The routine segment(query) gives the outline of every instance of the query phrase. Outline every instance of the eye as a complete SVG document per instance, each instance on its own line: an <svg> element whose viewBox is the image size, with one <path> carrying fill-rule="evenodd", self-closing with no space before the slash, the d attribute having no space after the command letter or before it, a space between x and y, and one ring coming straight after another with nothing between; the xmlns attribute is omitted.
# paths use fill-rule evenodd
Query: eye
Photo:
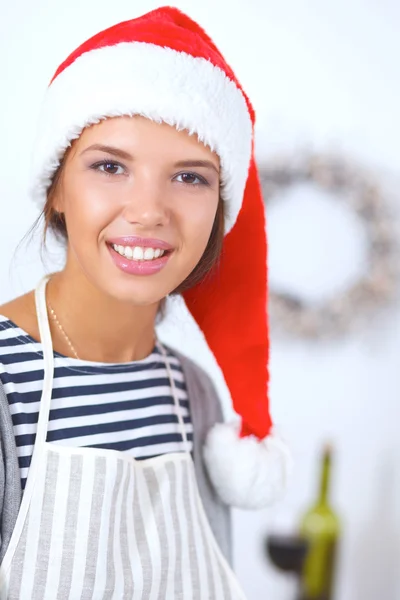
<svg viewBox="0 0 400 600"><path fill-rule="evenodd" d="M105 160L94 164L91 168L95 170L100 171L107 175L113 176L114 175L121 175L125 172L125 168L120 164L114 161L109 160Z"/></svg>
<svg viewBox="0 0 400 600"><path fill-rule="evenodd" d="M209 185L207 181L202 177L195 173L189 172L185 172L178 175L177 175L175 179L181 183L182 183L193 186L202 185Z"/></svg>

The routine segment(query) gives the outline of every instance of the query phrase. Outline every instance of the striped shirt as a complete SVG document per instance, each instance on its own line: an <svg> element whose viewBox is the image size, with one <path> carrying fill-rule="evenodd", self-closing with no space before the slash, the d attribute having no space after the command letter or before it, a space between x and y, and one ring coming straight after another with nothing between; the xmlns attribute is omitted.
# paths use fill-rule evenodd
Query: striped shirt
<svg viewBox="0 0 400 600"><path fill-rule="evenodd" d="M118 364L85 361L67 357L54 351L55 366L52 399L48 427L47 442L68 446L83 447L92 447L125 451L139 460L167 453L185 450L176 413L167 370L161 351L157 344L151 354L143 360ZM16 442L22 485L24 489L34 447L44 372L42 345L4 316L0 315L0 378L9 402ZM193 430L189 412L189 404L183 372L179 359L166 348L186 429L190 449L192 448Z"/></svg>

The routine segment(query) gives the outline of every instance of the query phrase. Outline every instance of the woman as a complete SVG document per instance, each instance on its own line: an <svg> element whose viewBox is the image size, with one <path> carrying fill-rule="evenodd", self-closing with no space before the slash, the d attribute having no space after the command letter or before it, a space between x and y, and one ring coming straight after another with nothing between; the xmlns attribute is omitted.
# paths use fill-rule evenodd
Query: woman
<svg viewBox="0 0 400 600"><path fill-rule="evenodd" d="M272 432L267 395L268 334L266 312L266 247L263 208L252 150L254 112L225 60L201 28L176 9L162 8L141 17L109 28L84 43L59 67L47 91L34 157L32 193L41 208L46 228L66 241L65 268L41 280L37 289L0 307L0 516L0 598L244 598L231 567L229 506L263 507L276 496L286 475L286 451ZM181 293L221 366L242 424L222 424L222 413L213 386L204 372L177 351L164 347L155 337L155 324L168 295Z"/></svg>

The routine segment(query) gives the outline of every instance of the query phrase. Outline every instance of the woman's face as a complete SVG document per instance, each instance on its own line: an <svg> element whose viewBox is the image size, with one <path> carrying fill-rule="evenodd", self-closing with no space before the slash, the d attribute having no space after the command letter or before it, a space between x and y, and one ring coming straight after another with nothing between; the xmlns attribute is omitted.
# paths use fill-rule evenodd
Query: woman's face
<svg viewBox="0 0 400 600"><path fill-rule="evenodd" d="M68 154L52 205L65 216L68 235L67 266L78 268L93 285L112 297L142 305L156 303L179 286L197 265L207 245L216 213L219 199L219 158L194 137L169 125L155 123L140 116L107 119L96 125L85 129Z"/></svg>

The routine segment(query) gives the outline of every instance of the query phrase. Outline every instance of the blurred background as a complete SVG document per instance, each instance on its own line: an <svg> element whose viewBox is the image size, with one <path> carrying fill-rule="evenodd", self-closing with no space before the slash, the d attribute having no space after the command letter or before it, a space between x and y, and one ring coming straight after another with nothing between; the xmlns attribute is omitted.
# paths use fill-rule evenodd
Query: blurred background
<svg viewBox="0 0 400 600"><path fill-rule="evenodd" d="M397 217L400 202L399 133L400 82L398 64L400 53L400 5L394 0L338 0L331 2L296 0L206 0L173 2L202 24L228 59L252 101L257 113L256 145L260 169L267 181L277 164L283 176L268 194L268 231L270 239L270 273L272 294L271 402L275 424L292 449L295 466L288 494L275 508L256 512L234 511L235 569L249 600L295 600L294 579L276 568L264 550L268 534L291 535L297 532L304 515L317 499L322 455L326 442L332 446L330 501L340 523L340 541L334 579L336 600L400 600L400 517L400 312L397 300L396 252L391 242L397 239ZM132 18L161 5L154 0L67 0L19 0L13 3L0 0L1 93L0 98L0 304L32 288L44 271L62 265L62 251L51 245L42 263L38 238L16 251L16 247L38 215L27 194L30 153L43 92L58 64L87 37L121 20ZM159 336L197 360L215 377L228 416L228 396L222 377L200 334L179 300L173 301ZM299 177L298 164L308 163L311 153L326 171L307 171L307 177ZM299 324L305 308L309 319L318 316L318 325L313 334ZM371 244L371 224L385 231L383 245ZM333 185L328 173L331 166L344 175L341 185ZM373 293L363 282L371 281L371 247L376 258ZM344 318L334 320L322 310L327 302ZM347 303L346 293L361 281L360 294ZM371 209L371 188L377 210ZM379 277L379 267L385 271L383 281ZM290 309L301 310L290 317ZM360 315L365 317L353 328Z"/></svg>

